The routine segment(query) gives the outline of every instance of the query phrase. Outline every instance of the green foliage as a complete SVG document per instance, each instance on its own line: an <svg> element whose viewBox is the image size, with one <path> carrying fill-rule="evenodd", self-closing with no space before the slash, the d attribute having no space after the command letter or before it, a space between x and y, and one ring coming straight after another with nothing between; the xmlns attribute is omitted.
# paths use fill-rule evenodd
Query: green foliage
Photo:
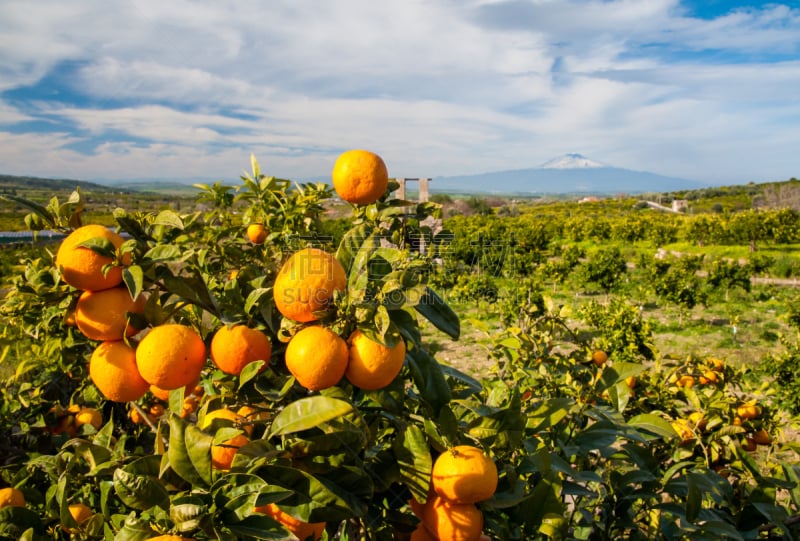
<svg viewBox="0 0 800 541"><path fill-rule="evenodd" d="M174 389L165 402L150 393L133 404L107 402L87 375L87 361L97 344L85 338L70 322L79 292L62 283L50 251L31 255L17 267L1 306L3 362L14 366L0 390L0 486L18 486L26 494L26 508L0 509L0 537L35 540L76 538L140 541L166 532L196 539L286 539L287 529L253 508L275 502L300 521L327 522L325 539L406 539L418 521L407 502L427 499L435 459L457 443L481 446L498 465L499 483L495 496L479 504L486 534L495 539L749 539L798 534L791 518L800 512L796 449L779 441L785 413L768 396L756 395L739 370L710 359L662 359L651 343L651 329L636 307L614 299L585 306L578 324L569 308L544 295L541 284L564 279L579 267L608 292L626 277L626 261L618 247L591 252L586 263L581 247L552 248L582 220L556 221L557 212L539 216L452 218L445 233L429 225L442 211L435 203L414 204L388 197L354 210L351 220L321 227L320 217L331 189L320 185L300 185L264 175L256 160L235 188L220 183L198 187L203 209L192 212L115 210L115 225L129 237L120 251L131 257L123 272L125 287L148 298L142 327L176 321L194 327L207 343L223 324L244 323L265 332L273 344L273 358L250 363L239 375L224 374L208 361L197 389ZM344 378L332 388L311 392L301 387L284 364L285 345L302 325L282 317L274 305L272 287L280 265L291 252L311 244L330 250L346 270L347 287L318 321L346 339L355 328L389 347L404 340L407 352L400 374L382 390L361 390ZM433 286L450 280L452 296L498 303L505 327L491 332L489 352L495 366L480 381L440 362L427 349L420 327L424 322L455 341L462 335L459 317ZM46 223L68 231L77 224L84 209L78 193L64 204L29 205L31 227ZM648 242L637 219L618 227L596 207L591 224L581 226L580 238L607 239L616 234L634 242ZM680 286L697 276L701 259L682 258L662 266L654 261L645 271L676 277ZM248 432L250 441L238 449L229 472L212 468L212 449ZM210 411L251 406L258 414L236 422L220 419L200 429ZM268 242L257 246L243 238L243 224L264 223L271 233ZM735 423L739 402L759 399L761 416ZM76 424L76 410L95 407L104 417L100 427ZM70 503L88 504L94 515L80 526L69 515ZM775 439L761 453L743 448L762 429ZM688 436L677 422L699 411L707 422L692 421ZM666 219L654 235L660 238L675 225ZM548 265L559 269L559 279L540 274ZM592 357L598 347L609 353L607 363Z"/></svg>

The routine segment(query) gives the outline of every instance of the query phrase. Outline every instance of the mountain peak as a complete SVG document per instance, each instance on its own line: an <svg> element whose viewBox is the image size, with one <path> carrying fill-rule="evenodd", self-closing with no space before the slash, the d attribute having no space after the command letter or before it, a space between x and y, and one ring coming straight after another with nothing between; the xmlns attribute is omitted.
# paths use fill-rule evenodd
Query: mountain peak
<svg viewBox="0 0 800 541"><path fill-rule="evenodd" d="M605 167L604 164L594 161L578 153L568 153L550 160L541 165L540 168L545 169L570 169L593 168Z"/></svg>

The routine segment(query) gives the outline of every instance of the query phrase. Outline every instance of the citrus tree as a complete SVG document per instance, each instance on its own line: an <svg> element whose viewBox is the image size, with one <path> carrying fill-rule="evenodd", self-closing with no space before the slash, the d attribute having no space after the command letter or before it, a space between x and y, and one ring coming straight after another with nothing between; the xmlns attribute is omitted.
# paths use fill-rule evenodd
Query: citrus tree
<svg viewBox="0 0 800 541"><path fill-rule="evenodd" d="M796 535L800 474L791 448L781 445L779 409L752 403L733 371L723 364L674 363L619 345L620 358L603 344L622 344L623 334L605 342L599 338L613 323L587 334L572 325L567 312L540 294L514 296L515 302L528 304L523 328L510 325L492 338L493 370L480 379L439 363L426 347L426 328L459 339L460 319L430 285L442 242L422 223L440 207L395 199L385 163L370 151L345 152L333 167L333 187L353 208L349 226L336 244L322 233L321 220L333 191L324 184L298 184L264 175L255 159L238 186L201 185L197 212L114 212L115 230L84 223L82 194L44 206L14 197L10 200L29 209L28 226L55 228L67 235L56 249L21 262L2 303L4 361L14 368L0 391L0 536L11 539L102 539L120 541L195 539L478 540L482 539L755 538ZM702 408L708 421L701 431L696 419L690 439L677 421ZM423 235L432 249L415 252L407 239Z"/></svg>

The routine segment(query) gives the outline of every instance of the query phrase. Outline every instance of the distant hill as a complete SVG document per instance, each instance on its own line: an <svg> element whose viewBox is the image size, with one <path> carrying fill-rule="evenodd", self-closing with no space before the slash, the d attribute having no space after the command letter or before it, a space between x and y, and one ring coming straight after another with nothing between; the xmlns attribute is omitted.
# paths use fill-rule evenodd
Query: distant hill
<svg viewBox="0 0 800 541"><path fill-rule="evenodd" d="M603 165L578 154L568 154L548 161L540 167L516 170L490 172L472 175L441 177L434 178L430 190L435 193L485 193L514 195L515 194L594 194L599 195L625 193L670 192L705 188L706 184L698 181L666 176L644 171L636 171Z"/></svg>
<svg viewBox="0 0 800 541"><path fill-rule="evenodd" d="M65 191L71 191L78 187L85 191L111 193L123 191L127 191L124 188L112 187L92 182L72 179L55 179L25 176L16 176L0 174L0 192L14 190L24 190Z"/></svg>

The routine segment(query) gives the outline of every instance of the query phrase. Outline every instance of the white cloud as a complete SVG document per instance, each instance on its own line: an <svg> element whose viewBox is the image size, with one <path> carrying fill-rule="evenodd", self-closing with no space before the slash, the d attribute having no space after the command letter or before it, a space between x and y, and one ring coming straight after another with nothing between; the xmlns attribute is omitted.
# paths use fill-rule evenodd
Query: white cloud
<svg viewBox="0 0 800 541"><path fill-rule="evenodd" d="M620 0L390 1L356 0L259 2L255 0L209 2L146 0L112 6L99 0L77 0L73 2L8 0L0 4L0 92L31 86L60 66L53 84L65 84L54 102L39 93L27 101L17 92L0 97L1 168L19 173L97 177L238 175L251 151L279 176L326 175L336 154L347 147L366 147L381 152L395 175L442 175L530 167L566 151L578 151L604 163L700 178L746 178L796 175L789 141L796 141L800 123L795 98L800 76L800 10L778 5L736 11L713 20L690 18L677 0ZM59 133L20 133L19 123L34 119L53 123ZM73 150L95 145L93 152ZM28 158L46 153L46 160Z"/></svg>

